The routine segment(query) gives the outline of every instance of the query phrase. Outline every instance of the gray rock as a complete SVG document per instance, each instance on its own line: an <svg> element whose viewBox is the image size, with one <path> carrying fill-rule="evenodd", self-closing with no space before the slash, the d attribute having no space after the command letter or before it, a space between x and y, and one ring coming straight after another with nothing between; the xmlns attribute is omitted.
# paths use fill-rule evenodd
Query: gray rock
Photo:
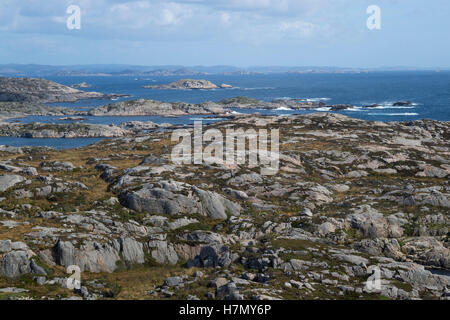
<svg viewBox="0 0 450 320"><path fill-rule="evenodd" d="M369 260L365 258L359 256L348 254L333 254L332 257L337 259L341 261L345 261L351 263L355 265L367 265L369 262Z"/></svg>
<svg viewBox="0 0 450 320"><path fill-rule="evenodd" d="M193 187L194 192L200 197L202 203L203 213L208 216L212 219L223 220L227 220L227 212L232 215L236 216L240 214L241 207L216 193L208 191L204 191L195 187Z"/></svg>
<svg viewBox="0 0 450 320"><path fill-rule="evenodd" d="M173 215L193 213L197 213L201 212L201 205L196 199L156 187L152 183L144 186L139 190L135 191L126 191L120 194L119 199L123 205L131 209L141 212L146 212L156 214L164 214Z"/></svg>
<svg viewBox="0 0 450 320"><path fill-rule="evenodd" d="M40 165L41 169L47 171L71 171L75 169L75 166L70 162L61 162L56 161L52 162L42 162Z"/></svg>
<svg viewBox="0 0 450 320"><path fill-rule="evenodd" d="M168 223L168 225L171 230L175 230L186 226L194 223L198 223L199 221L196 219L180 218L182 219L178 219L173 222Z"/></svg>
<svg viewBox="0 0 450 320"><path fill-rule="evenodd" d="M304 208L300 213L301 217L302 216L312 217L313 215L312 211L308 208Z"/></svg>
<svg viewBox="0 0 450 320"><path fill-rule="evenodd" d="M228 180L228 184L239 186L250 184L253 185L258 184L263 182L262 176L256 173L252 173L250 174L243 174L239 176L232 178Z"/></svg>
<svg viewBox="0 0 450 320"><path fill-rule="evenodd" d="M198 213L208 216L213 219L227 219L227 211L232 215L239 215L241 207L216 193L202 190L194 186L172 182L163 181L159 183L160 187L151 184L147 184L137 191L125 191L121 193L120 198L122 204L131 209L141 212L145 212L157 214L177 215L182 214L193 214ZM193 194L184 195L182 191L189 192L193 192Z"/></svg>
<svg viewBox="0 0 450 320"><path fill-rule="evenodd" d="M21 288L12 287L8 287L6 288L2 288L0 289L0 293L21 293L28 292L29 290Z"/></svg>
<svg viewBox="0 0 450 320"><path fill-rule="evenodd" d="M183 283L183 279L180 277L169 277L164 280L164 285L170 287L176 287L182 284Z"/></svg>
<svg viewBox="0 0 450 320"><path fill-rule="evenodd" d="M244 296L240 293L235 283L231 282L217 289L217 293L216 296L223 299L228 300L244 300Z"/></svg>
<svg viewBox="0 0 450 320"><path fill-rule="evenodd" d="M227 246L221 245L212 245L208 246L205 246L201 248L199 255L192 259L187 262L187 267L203 267L207 268L224 267L229 267L238 257L237 255L233 254Z"/></svg>
<svg viewBox="0 0 450 320"><path fill-rule="evenodd" d="M145 158L142 161L139 165L154 164L162 164L166 163L166 160L160 157L154 156L155 155L150 155Z"/></svg>
<svg viewBox="0 0 450 320"><path fill-rule="evenodd" d="M229 283L229 281L227 279L222 277L219 277L211 281L208 285L209 286L217 289Z"/></svg>
<svg viewBox="0 0 450 320"><path fill-rule="evenodd" d="M53 253L57 264L67 267L71 265L76 265L83 271L98 273L99 272L112 272L116 270L118 261L120 261L120 257L119 253L120 249L120 244L115 240L103 244L90 241L86 241L80 248L75 248L71 242L59 240L53 249Z"/></svg>
<svg viewBox="0 0 450 320"><path fill-rule="evenodd" d="M346 177L351 178L359 178L364 177L369 175L366 171L362 170L355 170L357 171L352 171L348 173L347 173Z"/></svg>
<svg viewBox="0 0 450 320"><path fill-rule="evenodd" d="M403 235L403 230L401 227L406 221L394 215L387 218L376 210L367 205L363 205L357 210L355 214L348 215L346 219L352 227L359 230L365 238L376 238L399 237Z"/></svg>
<svg viewBox="0 0 450 320"><path fill-rule="evenodd" d="M30 263L30 267L33 274L42 275L47 275L46 271L40 266L34 261L36 260L31 260Z"/></svg>
<svg viewBox="0 0 450 320"><path fill-rule="evenodd" d="M38 285L44 285L46 281L46 277L42 276L37 276L39 277L35 277L35 279L34 279Z"/></svg>
<svg viewBox="0 0 450 320"><path fill-rule="evenodd" d="M408 270L398 269L399 278L408 283L409 283L419 290L423 290L426 289L434 291L441 292L449 285L449 278L447 277L432 274L430 271L426 270L423 266L412 263L406 264L408 266Z"/></svg>
<svg viewBox="0 0 450 320"><path fill-rule="evenodd" d="M0 192L4 192L15 185L25 181L26 179L23 177L19 175L0 175Z"/></svg>
<svg viewBox="0 0 450 320"><path fill-rule="evenodd" d="M12 278L23 276L21 275L32 273L32 269L31 269L29 256L26 251L11 251L0 257L0 275Z"/></svg>
<svg viewBox="0 0 450 320"><path fill-rule="evenodd" d="M385 256L390 258L399 259L403 256L399 243L396 239L380 239L365 239L359 242L354 243L353 246L356 250L375 256Z"/></svg>
<svg viewBox="0 0 450 320"><path fill-rule="evenodd" d="M10 252L12 248L11 247L11 241L9 240L0 240L0 253L5 253Z"/></svg>
<svg viewBox="0 0 450 320"><path fill-rule="evenodd" d="M167 241L159 240L153 240L148 242L151 252L151 256L155 259L157 263L162 264L166 264L175 265L178 261L178 256L172 244L168 243Z"/></svg>
<svg viewBox="0 0 450 320"><path fill-rule="evenodd" d="M432 166L426 166L423 170L423 171L417 173L416 176L423 177L427 177L444 178L450 174L449 171L439 168Z"/></svg>
<svg viewBox="0 0 450 320"><path fill-rule="evenodd" d="M442 242L432 237L421 237L419 238L413 239L406 242L402 248L402 251L415 261L419 263L438 268L441 268L449 270L450 268L450 250L444 246Z"/></svg>
<svg viewBox="0 0 450 320"><path fill-rule="evenodd" d="M318 229L318 233L321 235L326 235L330 233L334 233L336 230L336 226L333 224L329 222L325 222L319 226Z"/></svg>
<svg viewBox="0 0 450 320"><path fill-rule="evenodd" d="M165 102L143 99L136 99L138 100L127 101L123 101L95 108L88 111L88 114L94 116L154 116L158 115L163 116L175 116L201 114L222 114L226 113L222 105L209 102L197 104L193 104L181 102Z"/></svg>
<svg viewBox="0 0 450 320"><path fill-rule="evenodd" d="M120 242L122 253L123 258L126 262L133 263L141 264L145 262L144 252L143 249L143 245L132 238L122 238L121 237Z"/></svg>
<svg viewBox="0 0 450 320"><path fill-rule="evenodd" d="M229 196L235 199L240 200L247 200L249 197L244 191L236 190L229 188L224 188L223 191Z"/></svg>

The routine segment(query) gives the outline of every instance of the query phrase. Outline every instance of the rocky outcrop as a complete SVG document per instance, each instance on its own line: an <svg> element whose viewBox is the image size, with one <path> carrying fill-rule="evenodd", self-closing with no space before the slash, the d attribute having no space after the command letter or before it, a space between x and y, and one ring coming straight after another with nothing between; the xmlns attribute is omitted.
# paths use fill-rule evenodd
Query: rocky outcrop
<svg viewBox="0 0 450 320"><path fill-rule="evenodd" d="M370 238L397 238L403 236L403 230L402 226L407 223L407 220L397 216L393 216L385 217L385 216L369 206L363 206L357 210L357 213L347 216L347 220L352 227L360 231L363 237Z"/></svg>
<svg viewBox="0 0 450 320"><path fill-rule="evenodd" d="M114 277L97 274L83 275L82 288L73 292L81 299L117 298L168 299L329 299L449 299L449 228L450 186L448 178L449 122L423 120L410 122L369 122L329 113L268 117L256 115L246 115L211 124L210 128L224 132L230 127L279 129L282 136L278 170L271 175L263 175L258 165L246 163L200 164L176 164L171 162L171 130L150 130L144 135L114 139L74 150L50 150L43 148L0 148L0 176L16 176L24 178L4 178L5 191L0 193L0 232L7 241L0 241L0 277L18 277L31 273L18 289L0 288L1 293L57 299L55 286L67 287L66 276L62 276L63 267L77 265L85 272L115 272ZM374 275L380 277L380 288L372 288L366 284ZM128 123L127 129L144 125Z"/></svg>
<svg viewBox="0 0 450 320"><path fill-rule="evenodd" d="M121 238L118 240L112 240L106 243L102 243L90 241L86 241L81 244L79 248L74 246L71 242L59 240L53 248L53 255L55 262L59 265L67 267L73 265L77 266L83 271L98 273L99 272L114 272L118 267L118 262L121 261L131 264L141 264L145 262L144 256L143 245L132 238Z"/></svg>
<svg viewBox="0 0 450 320"><path fill-rule="evenodd" d="M88 113L89 115L96 116L170 116L195 115L225 114L226 112L221 105L210 102L199 104L192 104L180 102L174 103L156 101L152 100L139 99L137 100L127 101L115 103L92 109Z"/></svg>
<svg viewBox="0 0 450 320"><path fill-rule="evenodd" d="M245 97L234 97L236 98L225 99L218 102L220 104L225 108L255 109L286 110L316 110L339 111L353 108L353 106L348 104L328 105L326 103L319 101L311 101L300 99L277 99L269 102L265 101L262 101Z"/></svg>
<svg viewBox="0 0 450 320"><path fill-rule="evenodd" d="M30 274L31 273L39 275L46 275L45 270L36 263L32 258L35 254L31 251L25 243L21 242L12 242L9 240L0 240L0 276L3 276L11 278L16 278L26 274Z"/></svg>
<svg viewBox="0 0 450 320"><path fill-rule="evenodd" d="M8 78L0 77L0 101L23 102L37 102L41 103L58 102L73 102L81 99L104 98L110 98L118 95L106 95L96 92L86 92L62 85L55 82L43 79L29 78Z"/></svg>
<svg viewBox="0 0 450 320"><path fill-rule="evenodd" d="M0 123L0 136L5 136L29 138L86 138L109 137L121 137L133 134L132 132L112 125L88 124L75 123L59 124L35 123L30 124L10 123Z"/></svg>
<svg viewBox="0 0 450 320"><path fill-rule="evenodd" d="M30 102L0 102L0 118L19 118L29 116L55 116L78 115L83 115L86 113L75 110L71 108L59 107L51 107L42 105L38 103Z"/></svg>
<svg viewBox="0 0 450 320"><path fill-rule="evenodd" d="M198 255L197 255L192 259L187 262L188 267L210 268L221 267L228 267L239 257L231 252L227 246L218 244L214 245L210 245L202 247Z"/></svg>
<svg viewBox="0 0 450 320"><path fill-rule="evenodd" d="M19 175L0 175L0 192L3 192L22 182L26 180L25 178Z"/></svg>
<svg viewBox="0 0 450 320"><path fill-rule="evenodd" d="M392 105L395 106L408 106L412 105L412 102L410 101L398 101L400 102L396 102Z"/></svg>
<svg viewBox="0 0 450 320"><path fill-rule="evenodd" d="M168 264L169 265L175 265L179 259L177 253L174 248L174 246L165 239L165 235L150 236L151 239L148 243L150 253L153 259L158 263L164 265Z"/></svg>
<svg viewBox="0 0 450 320"><path fill-rule="evenodd" d="M236 215L240 214L241 207L222 196L216 193L202 190L194 186L173 181L161 181L157 185L151 184L147 184L134 191L130 190L126 190L121 193L120 198L122 204L129 208L140 212L144 212L156 214L165 214L173 216L187 214L201 214L209 217L212 219L223 220L227 219L227 214Z"/></svg>
<svg viewBox="0 0 450 320"><path fill-rule="evenodd" d="M166 85L160 85L144 86L144 88L156 89L167 90L200 90L198 89L207 90L221 88L232 88L232 85L222 84L219 86L211 82L206 80L186 79L182 79Z"/></svg>
<svg viewBox="0 0 450 320"><path fill-rule="evenodd" d="M423 237L415 239L411 239L402 247L402 251L406 254L416 262L429 266L450 270L450 249L446 247L439 241L432 237Z"/></svg>
<svg viewBox="0 0 450 320"><path fill-rule="evenodd" d="M75 89L82 88L90 88L91 86L85 82L80 82L82 83L79 83L71 85L72 88L77 88Z"/></svg>

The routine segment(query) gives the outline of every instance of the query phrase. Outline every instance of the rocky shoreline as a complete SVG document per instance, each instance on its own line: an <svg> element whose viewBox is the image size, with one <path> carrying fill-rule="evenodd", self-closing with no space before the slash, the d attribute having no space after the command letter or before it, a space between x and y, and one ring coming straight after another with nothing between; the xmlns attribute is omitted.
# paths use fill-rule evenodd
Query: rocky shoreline
<svg viewBox="0 0 450 320"><path fill-rule="evenodd" d="M292 110L305 110L309 111L320 109L332 111L339 111L353 108L353 106L344 104L338 105L328 105L322 102L310 102L297 99L287 100L275 100L271 102L261 101L245 97L237 97L216 102L206 102L198 104L193 104L182 102L165 102L143 99L124 101L109 104L91 109L87 111L80 111L70 108L45 106L39 103L23 102L0 102L0 136L26 137L33 138L52 138L117 137L139 134L143 130L150 130L160 127L168 127L168 125L159 126L151 122L133 121L131 131L122 131L120 127L129 127L130 123L117 126L111 125L94 125L77 123L84 121L86 116L102 117L107 116L123 117L128 116L151 116L176 117L189 115L216 116L227 118L234 118L247 115L238 115L232 112L233 108L243 109ZM23 118L30 116L61 116L60 120L74 122L65 124L34 124L11 123L11 119ZM399 102L395 104L404 106L412 104L410 102ZM372 105L365 108L375 108L379 105ZM46 130L42 133L38 133L42 129Z"/></svg>
<svg viewBox="0 0 450 320"><path fill-rule="evenodd" d="M58 124L51 124L35 122L30 124L14 123L0 123L0 136L9 137L34 138L101 138L122 137L132 135L132 132L113 125L89 124L78 123Z"/></svg>
<svg viewBox="0 0 450 320"><path fill-rule="evenodd" d="M169 160L173 144L170 130L154 131L144 135L112 139L79 149L58 151L39 148L0 148L0 297L13 299L304 299L449 299L450 264L449 233L450 196L450 123L427 120L408 122L370 122L328 113L264 117L255 115L236 118L210 125L223 133L228 127L280 129L280 171L274 176L262 176L259 169L246 164L202 165L175 164ZM82 272L82 287L71 291L67 287L65 267L78 265ZM379 270L381 288L373 293L365 283L374 270ZM439 269L441 274L429 270Z"/></svg>
<svg viewBox="0 0 450 320"><path fill-rule="evenodd" d="M45 106L44 103L67 102L74 102L81 99L112 99L128 96L121 94L104 94L96 92L84 92L73 87L85 88L89 85L85 83L81 83L72 87L65 86L45 79L21 78L0 78L0 120L31 116L70 116L74 117L93 116L156 116L173 117L187 115L209 115L230 116L233 108L238 109L294 110L311 110L340 111L354 108L354 106L347 104L329 105L321 101L307 101L299 99L280 99L272 101L261 101L246 97L236 97L215 102L207 102L196 104L181 102L165 102L142 99L116 102L85 111L78 111L70 108L54 107ZM218 86L206 80L183 79L170 84L161 86L149 86L155 89L201 89L230 88L231 86L224 84ZM407 101L398 101L393 106L410 106L413 102ZM375 108L380 106L373 104L362 108Z"/></svg>

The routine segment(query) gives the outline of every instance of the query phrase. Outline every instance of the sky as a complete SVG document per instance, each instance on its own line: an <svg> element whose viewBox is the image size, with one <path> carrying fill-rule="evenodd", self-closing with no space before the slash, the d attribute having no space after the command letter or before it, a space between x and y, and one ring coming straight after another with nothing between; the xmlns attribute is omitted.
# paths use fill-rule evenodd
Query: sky
<svg viewBox="0 0 450 320"><path fill-rule="evenodd" d="M177 65L193 66L198 65L271 66L313 66L372 67L407 66L417 67L450 68L450 1L444 0L199 0L0 0L0 64L15 63L29 63L59 65L88 64ZM373 4L380 8L381 30L369 30L367 26L367 8ZM77 5L81 10L81 29L70 29L66 26L69 15L66 9L71 5Z"/></svg>

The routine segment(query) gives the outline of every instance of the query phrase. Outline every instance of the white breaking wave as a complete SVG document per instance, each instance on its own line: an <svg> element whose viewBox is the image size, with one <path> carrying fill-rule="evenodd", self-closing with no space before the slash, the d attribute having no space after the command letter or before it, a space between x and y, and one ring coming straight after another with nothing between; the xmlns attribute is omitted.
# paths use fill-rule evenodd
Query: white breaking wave
<svg viewBox="0 0 450 320"><path fill-rule="evenodd" d="M224 118L189 118L190 121L220 121L224 120Z"/></svg>
<svg viewBox="0 0 450 320"><path fill-rule="evenodd" d="M287 107L280 107L275 109L277 111L292 111L292 109Z"/></svg>
<svg viewBox="0 0 450 320"><path fill-rule="evenodd" d="M379 109L413 109L416 107L411 106L407 107L409 106L395 106L390 107L384 107Z"/></svg>
<svg viewBox="0 0 450 320"><path fill-rule="evenodd" d="M308 98L306 99L303 100L309 102L314 102L327 101L331 100L331 98Z"/></svg>
<svg viewBox="0 0 450 320"><path fill-rule="evenodd" d="M378 106L376 107L372 107L366 109L414 109L415 107L420 105L420 103L411 103L411 105L407 106L394 106L395 102L391 101L385 101L380 103L366 102L362 102L361 105L364 106L368 106L374 104L378 104Z"/></svg>
<svg viewBox="0 0 450 320"><path fill-rule="evenodd" d="M277 97L273 100L295 100L299 98L287 97Z"/></svg>
<svg viewBox="0 0 450 320"><path fill-rule="evenodd" d="M382 116L416 116L420 114L416 113L370 113L367 115Z"/></svg>
<svg viewBox="0 0 450 320"><path fill-rule="evenodd" d="M364 109L360 107L356 107L355 105L355 107L344 110L347 111L351 111L364 112L369 110L365 109Z"/></svg>
<svg viewBox="0 0 450 320"><path fill-rule="evenodd" d="M277 97L273 100L298 100L306 102L313 102L328 101L332 99L330 98L304 98L292 97L286 96L284 97Z"/></svg>
<svg viewBox="0 0 450 320"><path fill-rule="evenodd" d="M371 107L367 109L413 109L416 107L412 106L396 106L390 105L392 106L386 105L382 105L375 107Z"/></svg>
<svg viewBox="0 0 450 320"><path fill-rule="evenodd" d="M245 90L243 91L258 90L273 90L277 88L273 87L260 87L250 88L246 88L236 87L236 89Z"/></svg>
<svg viewBox="0 0 450 320"><path fill-rule="evenodd" d="M329 107L323 107L321 108L317 108L313 110L320 111L329 111L332 109Z"/></svg>

